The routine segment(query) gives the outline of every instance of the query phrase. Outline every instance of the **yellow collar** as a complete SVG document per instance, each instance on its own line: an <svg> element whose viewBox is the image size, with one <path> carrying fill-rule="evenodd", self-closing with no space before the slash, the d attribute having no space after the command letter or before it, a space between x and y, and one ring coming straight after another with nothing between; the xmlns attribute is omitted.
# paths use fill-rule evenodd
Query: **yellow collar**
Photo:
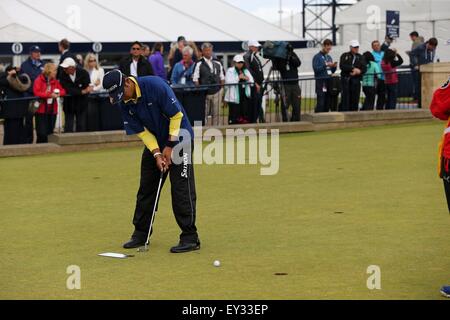
<svg viewBox="0 0 450 320"><path fill-rule="evenodd" d="M133 99L126 100L123 102L127 103L131 101L135 104L136 104L139 98L141 98L142 95L141 92L139 85L137 81L134 77L129 77L128 79L132 80L135 84L135 87L136 99L131 98Z"/></svg>

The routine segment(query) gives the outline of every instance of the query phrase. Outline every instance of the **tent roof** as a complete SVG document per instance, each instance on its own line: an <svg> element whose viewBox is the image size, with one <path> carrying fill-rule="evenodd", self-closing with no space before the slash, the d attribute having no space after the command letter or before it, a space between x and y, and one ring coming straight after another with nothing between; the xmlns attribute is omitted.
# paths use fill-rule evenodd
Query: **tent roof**
<svg viewBox="0 0 450 320"><path fill-rule="evenodd" d="M295 41L300 40L297 36L233 6L221 0L192 0L188 1L170 0L149 0L136 2L132 5L121 0L69 0L1 0L0 5L0 42L34 42L38 41L55 42L67 37L71 42L130 42L137 40L150 42L161 41L175 41L179 35L184 35L188 39L194 41L242 41L251 39L264 40L280 40Z"/></svg>
<svg viewBox="0 0 450 320"><path fill-rule="evenodd" d="M372 6L380 8L381 16L381 24L386 22L385 10L389 10L400 11L400 20L406 22L414 22L440 20L446 20L450 19L450 8L448 5L448 0L364 0L346 9L337 13L336 24L340 25L353 24L366 24L368 18L372 14L370 8Z"/></svg>

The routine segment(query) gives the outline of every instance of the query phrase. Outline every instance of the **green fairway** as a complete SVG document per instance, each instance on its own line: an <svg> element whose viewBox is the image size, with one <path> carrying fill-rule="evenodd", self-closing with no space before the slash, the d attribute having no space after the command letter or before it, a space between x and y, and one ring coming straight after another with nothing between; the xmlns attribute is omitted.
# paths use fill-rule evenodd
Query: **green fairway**
<svg viewBox="0 0 450 320"><path fill-rule="evenodd" d="M179 231L171 210L169 184L164 188L150 251L126 260L116 260L97 257L101 252L125 252L120 246L132 233L132 220L138 183L141 149L136 148L42 156L0 159L0 253L0 299L9 299L261 299L440 299L439 288L450 283L450 220L441 183L436 174L437 145L444 124L428 123L319 133L283 135L280 139L280 173L274 176L260 176L260 166L196 166L198 201L198 225L203 250L183 255L171 255L168 248L177 243ZM68 290L66 268L74 264L81 268L81 290ZM381 267L381 290L369 290L366 285L370 264ZM213 267L214 260L221 260L221 268Z"/></svg>

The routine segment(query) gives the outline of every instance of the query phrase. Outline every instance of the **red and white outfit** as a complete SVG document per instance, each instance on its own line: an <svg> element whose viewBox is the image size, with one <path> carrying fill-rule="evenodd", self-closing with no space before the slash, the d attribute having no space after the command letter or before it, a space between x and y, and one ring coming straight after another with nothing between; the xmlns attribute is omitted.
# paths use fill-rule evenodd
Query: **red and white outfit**
<svg viewBox="0 0 450 320"><path fill-rule="evenodd" d="M447 201L449 206L449 212L450 210L450 77L449 80L439 89L434 93L433 99L430 108L433 115L437 118L441 120L447 121L447 125L445 130L443 136L441 143L439 147L439 164L438 168L440 177L444 180L444 185L447 197Z"/></svg>

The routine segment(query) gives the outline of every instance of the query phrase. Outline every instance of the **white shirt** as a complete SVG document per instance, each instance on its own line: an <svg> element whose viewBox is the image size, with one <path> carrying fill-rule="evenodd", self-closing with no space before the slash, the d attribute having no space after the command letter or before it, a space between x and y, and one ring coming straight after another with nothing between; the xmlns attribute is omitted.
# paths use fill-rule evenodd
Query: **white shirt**
<svg viewBox="0 0 450 320"><path fill-rule="evenodd" d="M98 92L103 90L102 84L104 76L104 71L103 67L98 69L95 68L89 71L91 84L94 86L94 92ZM97 81L98 79L100 82L100 84L96 86L95 84Z"/></svg>
<svg viewBox="0 0 450 320"><path fill-rule="evenodd" d="M69 75L71 80L73 81L71 82L75 82L76 78L76 71L73 75Z"/></svg>
<svg viewBox="0 0 450 320"><path fill-rule="evenodd" d="M193 80L194 82L198 82L200 77L200 67L203 61L199 61L201 62L197 63L193 76ZM213 64L213 60L212 58L208 59L204 57L203 59L205 60L212 73L214 70ZM220 80L224 81L225 79L225 77L222 64L220 62L216 61L220 66Z"/></svg>
<svg viewBox="0 0 450 320"><path fill-rule="evenodd" d="M135 77L137 78L138 76L137 68L138 62L133 59L130 65L130 74Z"/></svg>

